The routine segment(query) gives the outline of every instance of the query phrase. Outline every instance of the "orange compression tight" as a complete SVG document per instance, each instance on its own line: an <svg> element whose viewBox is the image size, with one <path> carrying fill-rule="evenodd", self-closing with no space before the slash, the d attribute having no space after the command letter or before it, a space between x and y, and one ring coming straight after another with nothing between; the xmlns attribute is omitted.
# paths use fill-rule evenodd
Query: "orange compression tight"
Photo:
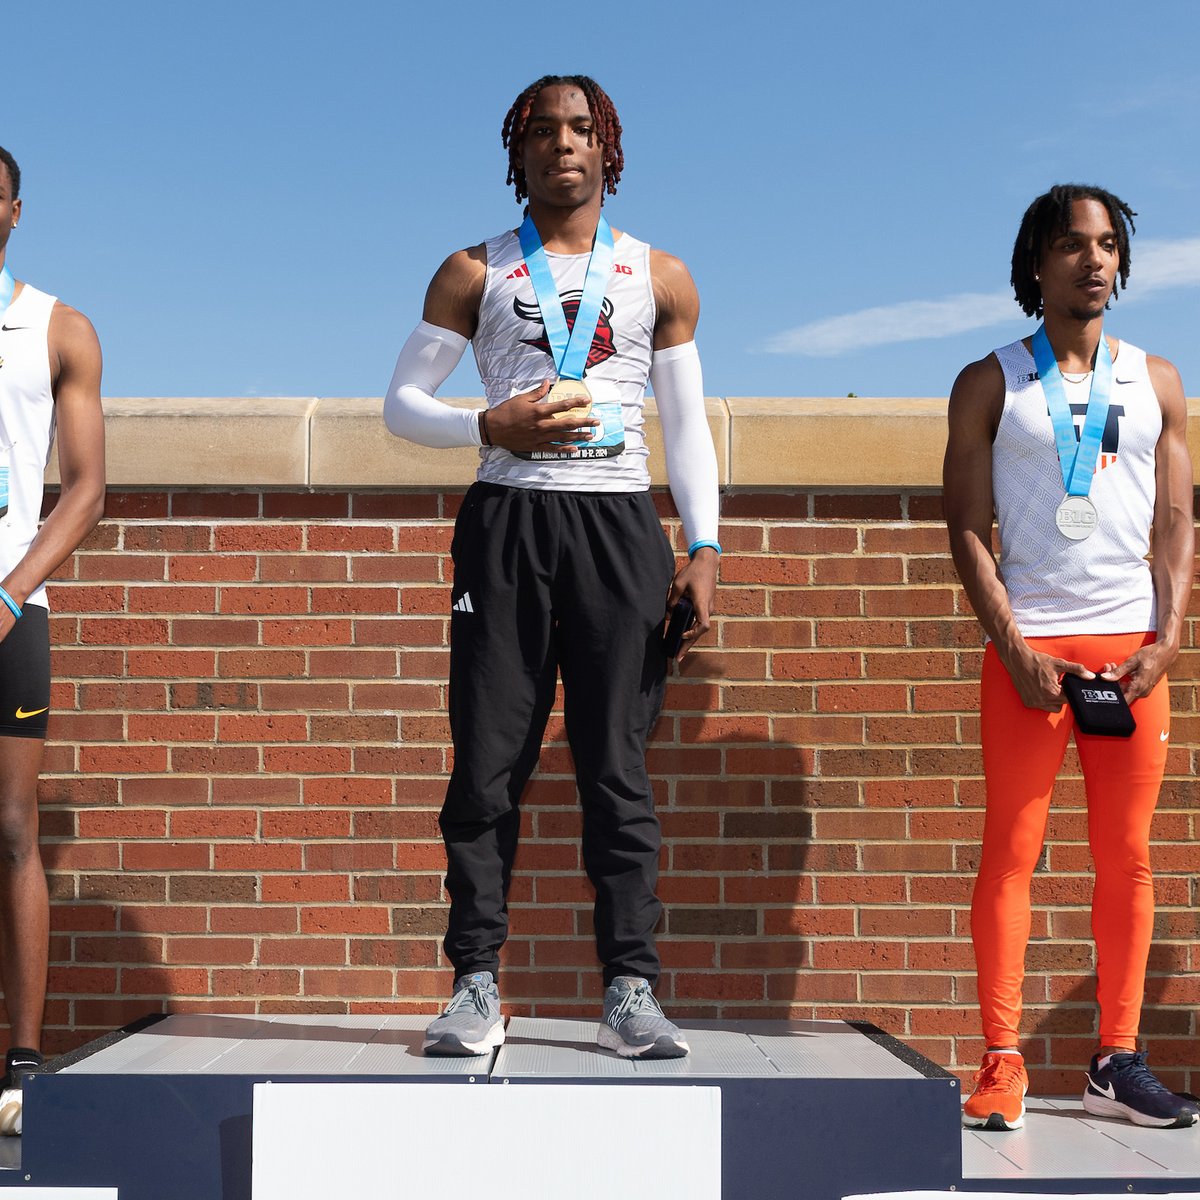
<svg viewBox="0 0 1200 1200"><path fill-rule="evenodd" d="M1031 926L1030 881L1043 846L1052 790L1076 721L1068 705L1056 713L1026 708L992 644L987 645L982 673L981 734L986 782L986 814L980 866L973 895L971 919L983 1030L988 1047L1017 1046L1025 954ZM1149 833L1165 767L1170 723L1168 684L1164 675L1150 694L1131 705L1137 728L1132 738L1075 734L1087 795L1089 841L1095 872L1091 929L1096 943L1101 1045L1135 1049L1155 904L1149 858ZM1140 646L1154 642L1154 633L1028 638L1031 648L1099 670L1105 662L1121 662Z"/></svg>

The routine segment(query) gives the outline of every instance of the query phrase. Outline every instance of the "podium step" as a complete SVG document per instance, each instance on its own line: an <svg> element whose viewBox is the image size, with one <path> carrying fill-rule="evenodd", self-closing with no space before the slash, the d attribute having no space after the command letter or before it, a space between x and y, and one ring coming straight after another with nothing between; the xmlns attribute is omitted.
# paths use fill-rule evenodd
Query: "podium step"
<svg viewBox="0 0 1200 1200"><path fill-rule="evenodd" d="M552 1082L650 1086L719 1084L722 1097L722 1200L761 1200L766 1197L836 1200L856 1191L953 1188L961 1181L960 1092L956 1078L873 1027L842 1022L681 1021L692 1050L688 1058L645 1062L620 1058L597 1048L595 1023L552 1019L512 1018L492 1072L492 1083L515 1085Z"/></svg>
<svg viewBox="0 0 1200 1200"><path fill-rule="evenodd" d="M1185 1129L1152 1129L1087 1114L1079 1099L1038 1099L1027 1097L1025 1126L1013 1131L963 1130L963 1182L959 1191L1073 1194L1084 1193L1138 1195L1200 1192L1200 1125Z"/></svg>
<svg viewBox="0 0 1200 1200"><path fill-rule="evenodd" d="M251 1200L253 1087L267 1083L373 1083L497 1085L515 1088L534 1083L618 1087L719 1086L722 1200L761 1200L766 1196L834 1200L855 1192L961 1187L961 1141L958 1080L873 1027L837 1022L681 1022L693 1050L687 1059L649 1062L622 1059L596 1046L594 1022L521 1018L509 1020L506 1044L493 1054L467 1059L424 1058L419 1050L426 1016L241 1016L182 1015L166 1017L84 1048L53 1073L31 1078L27 1092L21 1175L33 1186L118 1186L121 1200ZM355 1195L352 1162L347 1162L345 1195ZM321 1155L338 1155L337 1146L322 1144Z"/></svg>

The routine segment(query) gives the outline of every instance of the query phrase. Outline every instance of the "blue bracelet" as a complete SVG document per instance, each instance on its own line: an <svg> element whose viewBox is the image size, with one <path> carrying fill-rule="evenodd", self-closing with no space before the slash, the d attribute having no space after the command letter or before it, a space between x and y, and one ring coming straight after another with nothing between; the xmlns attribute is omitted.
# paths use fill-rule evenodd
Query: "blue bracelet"
<svg viewBox="0 0 1200 1200"><path fill-rule="evenodd" d="M721 545L718 542L710 540L698 540L689 546L688 550L689 558L693 557L697 550L704 547L714 548L719 556L723 553Z"/></svg>
<svg viewBox="0 0 1200 1200"><path fill-rule="evenodd" d="M16 619L22 618L22 610L4 588L0 587L0 599L8 608Z"/></svg>

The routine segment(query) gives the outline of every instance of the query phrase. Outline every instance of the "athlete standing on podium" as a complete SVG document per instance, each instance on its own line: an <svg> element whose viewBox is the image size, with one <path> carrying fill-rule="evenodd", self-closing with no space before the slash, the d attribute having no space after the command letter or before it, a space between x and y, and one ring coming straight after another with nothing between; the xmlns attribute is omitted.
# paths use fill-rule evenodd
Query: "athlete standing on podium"
<svg viewBox="0 0 1200 1200"><path fill-rule="evenodd" d="M661 706L667 665L661 642L664 614L686 595L696 610L684 651L710 627L719 555L716 457L705 418L701 373L694 337L700 301L683 263L609 226L602 213L604 194L615 194L623 165L620 122L608 96L587 76L546 76L520 93L505 119L502 135L517 200L529 199L523 226L448 257L427 289L423 318L402 351L385 401L385 418L391 432L427 446L481 446L478 480L466 494L455 525L449 699L455 763L440 820L448 858L449 926L444 946L457 976L450 1005L426 1030L425 1051L434 1054L480 1054L504 1041L497 984L498 954L508 932L507 896L518 839L520 796L534 767L561 671L566 725L583 812L583 858L595 891L594 925L605 990L599 1044L630 1057L678 1057L689 1047L652 996L660 967L654 932L662 908L655 893L661 837L645 763L645 743ZM662 425L670 484L689 546L689 561L679 572L650 498L642 412L647 380L652 382ZM482 412L449 408L433 396L466 350L471 340L489 404Z"/></svg>
<svg viewBox="0 0 1200 1200"><path fill-rule="evenodd" d="M1099 1050L1090 1063L1083 1103L1087 1111L1153 1126L1192 1126L1198 1106L1168 1091L1151 1072L1136 1045L1154 911L1148 837L1167 758L1170 719L1166 672L1179 653L1193 571L1192 475L1186 440L1187 406L1176 368L1103 331L1105 311L1128 279L1133 212L1104 189L1068 184L1037 198L1025 214L1012 254L1012 283L1025 314L1044 318L1038 332L964 368L951 392L944 478L945 507L955 567L988 639L982 673L981 730L986 786L986 819L971 922L986 1051L962 1120L970 1126L1012 1130L1022 1125L1027 1078L1018 1045L1024 957L1031 926L1030 883L1042 847L1052 789L1073 729L1084 776L1095 878L1091 921L1098 952ZM1066 675L1094 682L1082 695L1107 713L1122 688L1137 725L1131 737L1081 732L1063 694ZM999 529L1000 563L991 554L993 512Z"/></svg>
<svg viewBox="0 0 1200 1200"><path fill-rule="evenodd" d="M48 609L44 581L74 551L102 515L104 496L104 428L100 401L101 353L96 335L86 316L13 277L6 261L8 239L21 219L20 172L11 154L0 147L0 975L13 1043L7 1054L0 1106L0 1134L20 1134L22 1126L22 1079L41 1065L40 1043L47 978L49 908L46 882L38 845L37 789L50 703ZM39 530L44 472L57 427L61 490L58 502Z"/></svg>

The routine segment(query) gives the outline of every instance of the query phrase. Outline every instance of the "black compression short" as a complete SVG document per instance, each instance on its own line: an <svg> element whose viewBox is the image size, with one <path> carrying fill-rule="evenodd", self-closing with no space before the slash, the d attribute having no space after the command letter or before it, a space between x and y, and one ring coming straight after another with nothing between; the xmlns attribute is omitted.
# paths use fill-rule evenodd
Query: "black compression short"
<svg viewBox="0 0 1200 1200"><path fill-rule="evenodd" d="M46 737L50 700L50 658L47 610L39 605L29 604L8 635L0 643L0 735L42 739Z"/></svg>

